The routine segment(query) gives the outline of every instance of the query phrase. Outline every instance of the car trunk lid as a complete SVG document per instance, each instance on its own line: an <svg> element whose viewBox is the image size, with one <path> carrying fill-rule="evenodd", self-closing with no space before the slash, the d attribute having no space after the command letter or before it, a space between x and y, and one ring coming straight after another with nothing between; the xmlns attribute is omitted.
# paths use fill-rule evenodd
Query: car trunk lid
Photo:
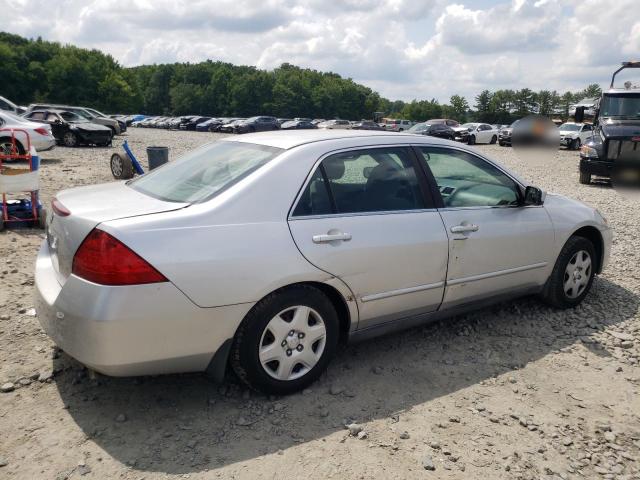
<svg viewBox="0 0 640 480"><path fill-rule="evenodd" d="M56 203L47 220L46 235L55 271L56 270L59 282L63 285L71 272L74 255L81 243L96 226L105 221L171 211L187 207L188 203L167 202L146 195L127 186L125 182L118 182L106 184L76 188L59 192L56 196Z"/></svg>

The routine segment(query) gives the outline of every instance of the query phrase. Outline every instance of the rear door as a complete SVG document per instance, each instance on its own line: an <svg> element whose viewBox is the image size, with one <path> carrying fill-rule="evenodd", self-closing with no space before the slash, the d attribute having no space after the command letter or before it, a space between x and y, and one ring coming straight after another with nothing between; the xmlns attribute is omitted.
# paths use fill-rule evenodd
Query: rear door
<svg viewBox="0 0 640 480"><path fill-rule="evenodd" d="M421 160L436 184L439 194L440 213L449 236L449 259L443 308L530 287L540 286L546 281L551 263L555 260L549 257L554 250L554 232L552 222L543 206L522 206L520 188L514 180L493 164L482 158L465 151L447 147L419 147Z"/></svg>
<svg viewBox="0 0 640 480"><path fill-rule="evenodd" d="M317 164L290 215L289 224L292 235L300 251L312 264L345 282L353 293L359 309L360 318L358 328L365 328L402 317L436 310L442 301L448 254L447 236L441 219L427 193L426 182L421 186L416 170L416 159L412 150L406 147L382 147L350 150L328 156Z"/></svg>

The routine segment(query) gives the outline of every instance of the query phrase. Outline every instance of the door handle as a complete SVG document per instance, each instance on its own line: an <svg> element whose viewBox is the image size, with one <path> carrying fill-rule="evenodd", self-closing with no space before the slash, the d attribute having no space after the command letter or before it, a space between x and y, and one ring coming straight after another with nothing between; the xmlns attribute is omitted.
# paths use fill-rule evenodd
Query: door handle
<svg viewBox="0 0 640 480"><path fill-rule="evenodd" d="M475 232L479 230L479 226L474 224L463 224L455 226L454 226L449 229L453 233L462 233Z"/></svg>
<svg viewBox="0 0 640 480"><path fill-rule="evenodd" d="M336 241L350 241L352 237L351 234L339 232L340 233L331 233L316 235L313 236L312 239L314 243L328 243Z"/></svg>

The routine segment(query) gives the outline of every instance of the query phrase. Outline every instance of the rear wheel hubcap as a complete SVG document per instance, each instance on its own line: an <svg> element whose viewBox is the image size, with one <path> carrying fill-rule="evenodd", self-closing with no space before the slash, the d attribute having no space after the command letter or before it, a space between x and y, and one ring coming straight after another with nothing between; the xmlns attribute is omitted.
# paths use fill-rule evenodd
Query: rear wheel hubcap
<svg viewBox="0 0 640 480"><path fill-rule="evenodd" d="M268 375L278 380L287 381L298 379L310 371L318 362L322 356L326 343L326 326L320 314L310 307L300 305L287 308L279 313L271 319L263 331L258 350L259 359L263 368Z"/></svg>

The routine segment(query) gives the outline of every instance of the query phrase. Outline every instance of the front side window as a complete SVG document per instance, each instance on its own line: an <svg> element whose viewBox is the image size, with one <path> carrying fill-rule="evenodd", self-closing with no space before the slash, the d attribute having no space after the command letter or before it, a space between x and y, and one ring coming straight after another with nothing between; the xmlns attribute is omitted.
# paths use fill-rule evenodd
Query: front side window
<svg viewBox="0 0 640 480"><path fill-rule="evenodd" d="M520 204L520 195L517 183L494 166L484 160L469 153L453 149L429 147L419 147L422 159L435 178L443 203L445 207L483 207L514 206Z"/></svg>
<svg viewBox="0 0 640 480"><path fill-rule="evenodd" d="M140 192L165 201L191 203L196 203L208 200L241 180L260 168L281 153L283 149L262 145L239 142L217 142L197 149L178 159L129 182L130 187Z"/></svg>
<svg viewBox="0 0 640 480"><path fill-rule="evenodd" d="M299 203L305 202L312 207L302 207L298 205L294 211L294 215L324 214L326 210L326 199L320 187L326 185L334 214L409 210L425 208L425 204L411 159L410 150L406 148L381 148L350 151L333 155L324 159L308 185L303 193Z"/></svg>

